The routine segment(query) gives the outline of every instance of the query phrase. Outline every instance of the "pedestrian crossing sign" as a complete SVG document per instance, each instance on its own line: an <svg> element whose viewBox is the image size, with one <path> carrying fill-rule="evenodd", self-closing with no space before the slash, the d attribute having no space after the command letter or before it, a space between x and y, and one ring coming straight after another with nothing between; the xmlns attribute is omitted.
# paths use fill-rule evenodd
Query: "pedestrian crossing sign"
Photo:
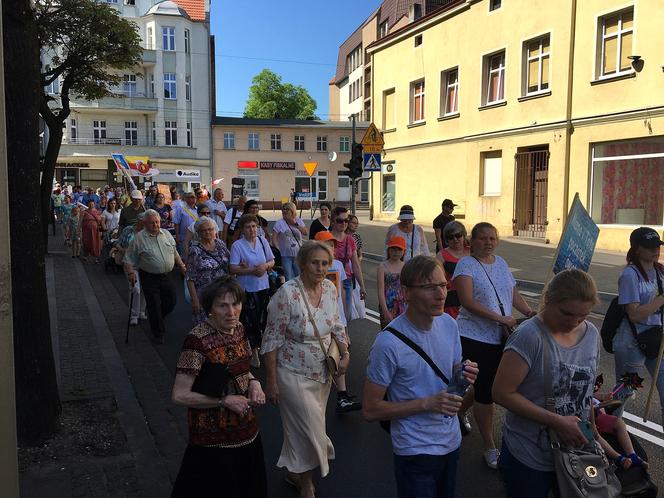
<svg viewBox="0 0 664 498"><path fill-rule="evenodd" d="M364 171L381 171L381 153L369 153L364 155L364 163L363 167Z"/></svg>

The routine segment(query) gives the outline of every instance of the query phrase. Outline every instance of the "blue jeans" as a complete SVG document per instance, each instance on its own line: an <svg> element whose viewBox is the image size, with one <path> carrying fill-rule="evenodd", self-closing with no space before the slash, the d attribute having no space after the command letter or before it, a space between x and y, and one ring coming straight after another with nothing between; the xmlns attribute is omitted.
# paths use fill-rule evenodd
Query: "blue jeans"
<svg viewBox="0 0 664 498"><path fill-rule="evenodd" d="M641 377L646 378L644 367L650 375L651 380L656 378L657 390L659 394L662 415L664 418L664 361L657 376L655 373L657 359L647 359L639 348L631 329L624 319L613 339L613 343L616 379L620 378L625 372L637 372ZM613 414L621 417L623 408Z"/></svg>
<svg viewBox="0 0 664 498"><path fill-rule="evenodd" d="M299 270L295 262L295 256L282 256L281 259L282 267L284 272L285 280L288 281L295 277L299 276Z"/></svg>
<svg viewBox="0 0 664 498"><path fill-rule="evenodd" d="M350 322L351 307L352 303L353 284L354 278L348 278L343 281L343 285L345 296L345 309L347 322Z"/></svg>
<svg viewBox="0 0 664 498"><path fill-rule="evenodd" d="M397 486L397 492L398 498L453 498L455 494L457 465L459 458L459 449L445 455L420 455L406 456L394 455L394 467Z"/></svg>
<svg viewBox="0 0 664 498"><path fill-rule="evenodd" d="M506 494L508 498L548 498L550 491L554 491L554 495L558 497L555 471L541 471L533 469L523 464L511 454L504 441L503 441L498 464L500 472L502 473L506 488Z"/></svg>

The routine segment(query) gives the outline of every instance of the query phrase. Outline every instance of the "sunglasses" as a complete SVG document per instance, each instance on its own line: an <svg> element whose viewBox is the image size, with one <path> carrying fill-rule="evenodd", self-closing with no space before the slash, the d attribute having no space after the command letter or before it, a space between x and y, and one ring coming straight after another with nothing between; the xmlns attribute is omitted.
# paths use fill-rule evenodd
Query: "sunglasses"
<svg viewBox="0 0 664 498"><path fill-rule="evenodd" d="M337 218L335 219L336 223L338 223L342 224L348 223L349 220L346 218Z"/></svg>
<svg viewBox="0 0 664 498"><path fill-rule="evenodd" d="M451 240L452 238L456 239L460 239L464 237L465 236L461 233L457 233L449 236L448 240Z"/></svg>
<svg viewBox="0 0 664 498"><path fill-rule="evenodd" d="M210 211L202 211L200 214L204 216L208 216L212 214L211 213Z"/></svg>

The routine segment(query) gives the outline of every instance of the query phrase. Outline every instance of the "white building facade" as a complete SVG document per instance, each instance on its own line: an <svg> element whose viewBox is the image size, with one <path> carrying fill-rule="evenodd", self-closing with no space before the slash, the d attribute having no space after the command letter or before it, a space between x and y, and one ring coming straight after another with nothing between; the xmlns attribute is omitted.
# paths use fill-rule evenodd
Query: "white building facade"
<svg viewBox="0 0 664 498"><path fill-rule="evenodd" d="M123 81L116 90L116 96L90 102L72 95L71 107L56 168L56 179L61 182L93 187L118 184L119 178L111 158L112 153L119 152L130 158L147 159L151 167L159 170L159 175L136 179L138 184L144 181L175 185L179 190L188 191L202 184L211 185L211 132L210 121L213 114L213 67L209 18L210 0L107 0L121 15L135 23L142 39L143 57L140 65L133 70L124 72ZM60 86L54 83L48 91L57 95Z"/></svg>

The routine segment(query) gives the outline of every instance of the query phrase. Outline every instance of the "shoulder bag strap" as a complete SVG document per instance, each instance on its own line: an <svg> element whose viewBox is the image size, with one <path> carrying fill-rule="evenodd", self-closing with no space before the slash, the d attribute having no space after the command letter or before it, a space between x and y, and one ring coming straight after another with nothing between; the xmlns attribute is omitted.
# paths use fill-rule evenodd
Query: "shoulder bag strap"
<svg viewBox="0 0 664 498"><path fill-rule="evenodd" d="M664 294L663 284L661 278L659 269L655 265L655 270L657 282L658 291L659 295L660 295ZM664 329L664 306L660 308L660 323Z"/></svg>
<svg viewBox="0 0 664 498"><path fill-rule="evenodd" d="M487 278L491 285L493 289L498 302L501 313L503 316L507 316L505 312L503 304L500 298L496 288L491 279L486 269L479 259L477 257L473 256L472 256L478 263L483 270L487 277Z"/></svg>
<svg viewBox="0 0 664 498"><path fill-rule="evenodd" d="M292 234L299 248L301 246L300 239L299 240L296 233L288 223L286 223Z"/></svg>
<svg viewBox="0 0 664 498"><path fill-rule="evenodd" d="M545 402L545 407L548 411L555 412L555 399L553 393L553 379L551 373L551 352L547 337L546 336L546 332L538 322L537 325L539 330L542 342L543 371Z"/></svg>
<svg viewBox="0 0 664 498"><path fill-rule="evenodd" d="M435 373L445 384L449 385L449 380L433 361L422 348L409 338L402 333L392 327L387 326L384 330L390 332L398 338L417 353L432 369Z"/></svg>
<svg viewBox="0 0 664 498"><path fill-rule="evenodd" d="M628 315L626 311L624 311L624 307L623 306L623 311L625 318L626 319L635 338L637 337L638 333L638 332L635 325L631 320ZM628 265L628 267L632 268L636 274L637 276L637 283L641 278L641 277L637 268L632 265ZM659 280L658 278L658 282L659 284Z"/></svg>
<svg viewBox="0 0 664 498"><path fill-rule="evenodd" d="M306 294L306 292L301 281L299 277L296 277L294 280L298 286L304 303L307 310L309 320L311 323L314 330L314 333L319 342L319 344L324 355L327 355L327 351L323 343L317 326L312 314Z"/></svg>

